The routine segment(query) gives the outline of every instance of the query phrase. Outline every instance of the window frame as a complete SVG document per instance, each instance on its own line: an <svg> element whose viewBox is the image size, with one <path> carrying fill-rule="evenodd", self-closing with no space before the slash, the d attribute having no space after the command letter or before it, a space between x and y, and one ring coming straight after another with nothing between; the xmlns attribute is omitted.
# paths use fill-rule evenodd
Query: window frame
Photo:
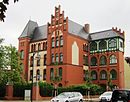
<svg viewBox="0 0 130 102"><path fill-rule="evenodd" d="M91 64L90 64L91 66L97 66L97 58L94 56L91 57ZM95 60L95 62L93 62ZM93 61L92 60L93 60Z"/></svg>
<svg viewBox="0 0 130 102"><path fill-rule="evenodd" d="M107 65L107 57L104 55L103 54L100 58L100 66L102 66Z"/></svg>
<svg viewBox="0 0 130 102"><path fill-rule="evenodd" d="M105 40L101 40L99 43L99 50L103 50L107 49L107 42Z"/></svg>

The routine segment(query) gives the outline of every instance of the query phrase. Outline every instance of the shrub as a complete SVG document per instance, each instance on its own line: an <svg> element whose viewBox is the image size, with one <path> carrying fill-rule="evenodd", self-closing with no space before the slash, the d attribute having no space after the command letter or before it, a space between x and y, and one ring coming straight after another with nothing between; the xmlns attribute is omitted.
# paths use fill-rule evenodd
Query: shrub
<svg viewBox="0 0 130 102"><path fill-rule="evenodd" d="M0 86L0 97L4 97L6 94L6 85L1 83Z"/></svg>
<svg viewBox="0 0 130 102"><path fill-rule="evenodd" d="M25 90L31 90L31 84L30 83L26 84L25 83L23 84L15 84L13 88L14 88L13 91L14 91L13 96L16 97L24 97L24 94Z"/></svg>
<svg viewBox="0 0 130 102"><path fill-rule="evenodd" d="M45 82L39 82L40 90L40 95L45 97L50 96L52 96L52 93L54 89L53 86Z"/></svg>

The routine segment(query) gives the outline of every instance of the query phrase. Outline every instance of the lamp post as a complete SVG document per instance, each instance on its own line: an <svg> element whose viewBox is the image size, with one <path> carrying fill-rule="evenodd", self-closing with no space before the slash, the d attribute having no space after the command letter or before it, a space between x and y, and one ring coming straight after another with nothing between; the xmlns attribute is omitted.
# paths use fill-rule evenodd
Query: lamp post
<svg viewBox="0 0 130 102"><path fill-rule="evenodd" d="M34 79L33 81L34 75L34 64L35 58L34 60L36 52L33 52L33 56L31 57L33 57L33 61L32 72L32 82L31 95L31 102L33 102L33 87ZM37 57L39 60L40 56L38 52L37 53L36 59Z"/></svg>

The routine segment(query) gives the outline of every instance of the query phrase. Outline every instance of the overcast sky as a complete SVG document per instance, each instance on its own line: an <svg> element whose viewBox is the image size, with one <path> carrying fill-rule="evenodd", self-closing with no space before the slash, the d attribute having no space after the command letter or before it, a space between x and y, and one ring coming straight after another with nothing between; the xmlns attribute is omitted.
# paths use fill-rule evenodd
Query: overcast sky
<svg viewBox="0 0 130 102"><path fill-rule="evenodd" d="M6 16L5 22L0 22L0 38L4 38L5 39L4 44L8 45L11 44L17 47L18 49L18 38L29 20L32 20L37 22L39 26L46 24L51 21L51 14L54 14L55 6L61 5L61 10L63 11L64 9L65 17L70 17L68 18L82 25L86 24L84 23L89 23L91 28L90 27L90 32L95 32L110 29L113 27L117 27L120 28L125 31L125 56L130 56L130 0L19 0L19 2L15 3L11 2L6 13L7 18ZM12 1L14 0L9 0Z"/></svg>

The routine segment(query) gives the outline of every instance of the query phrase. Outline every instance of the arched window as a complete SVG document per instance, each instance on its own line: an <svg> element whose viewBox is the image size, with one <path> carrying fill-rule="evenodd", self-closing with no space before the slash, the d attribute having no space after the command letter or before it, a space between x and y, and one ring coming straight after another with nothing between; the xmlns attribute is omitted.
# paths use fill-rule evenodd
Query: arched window
<svg viewBox="0 0 130 102"><path fill-rule="evenodd" d="M64 54L60 53L60 62L63 62L63 55Z"/></svg>
<svg viewBox="0 0 130 102"><path fill-rule="evenodd" d="M97 58L93 56L91 59L91 66L97 66Z"/></svg>
<svg viewBox="0 0 130 102"><path fill-rule="evenodd" d="M104 70L103 69L100 73L100 79L102 80L106 80L107 78L107 72Z"/></svg>
<svg viewBox="0 0 130 102"><path fill-rule="evenodd" d="M91 42L90 45L90 49L91 51L96 50L97 50L97 43L95 42Z"/></svg>
<svg viewBox="0 0 130 102"><path fill-rule="evenodd" d="M55 46L55 42L53 37L52 39L52 48L56 47Z"/></svg>
<svg viewBox="0 0 130 102"><path fill-rule="evenodd" d="M106 65L107 63L107 59L104 55L100 57L100 65Z"/></svg>
<svg viewBox="0 0 130 102"><path fill-rule="evenodd" d="M62 67L60 67L59 70L59 75L62 80Z"/></svg>
<svg viewBox="0 0 130 102"><path fill-rule="evenodd" d="M92 71L91 74L92 80L96 80L97 78L97 72L96 71Z"/></svg>
<svg viewBox="0 0 130 102"><path fill-rule="evenodd" d="M117 43L115 39L112 39L108 41L108 44L109 48L115 48L117 45Z"/></svg>
<svg viewBox="0 0 130 102"><path fill-rule="evenodd" d="M44 65L46 65L47 57L46 56L48 55L44 54Z"/></svg>
<svg viewBox="0 0 130 102"><path fill-rule="evenodd" d="M53 80L54 76L54 69L52 67L50 70L50 80Z"/></svg>
<svg viewBox="0 0 130 102"><path fill-rule="evenodd" d="M60 46L63 46L63 36L60 36Z"/></svg>
<svg viewBox="0 0 130 102"><path fill-rule="evenodd" d="M43 80L46 80L46 69L43 69Z"/></svg>
<svg viewBox="0 0 130 102"><path fill-rule="evenodd" d="M38 51L42 50L41 49L41 44L39 42L38 47Z"/></svg>
<svg viewBox="0 0 130 102"><path fill-rule="evenodd" d="M60 46L59 45L59 39L60 38L56 37L56 47Z"/></svg>
<svg viewBox="0 0 130 102"><path fill-rule="evenodd" d="M38 68L36 76L36 80L40 80L40 70Z"/></svg>
<svg viewBox="0 0 130 102"><path fill-rule="evenodd" d="M110 79L114 80L117 79L117 73L113 68L110 72Z"/></svg>
<svg viewBox="0 0 130 102"><path fill-rule="evenodd" d="M110 64L116 64L117 63L117 59L115 55L111 55L110 58Z"/></svg>
<svg viewBox="0 0 130 102"><path fill-rule="evenodd" d="M30 59L30 67L33 67L33 56L31 56Z"/></svg>
<svg viewBox="0 0 130 102"><path fill-rule="evenodd" d="M59 62L59 57L57 52L56 55L56 62Z"/></svg>
<svg viewBox="0 0 130 102"><path fill-rule="evenodd" d="M104 40L103 40L99 42L99 50L107 49L107 42Z"/></svg>
<svg viewBox="0 0 130 102"><path fill-rule="evenodd" d="M24 51L22 49L20 52L20 59L24 59Z"/></svg>

